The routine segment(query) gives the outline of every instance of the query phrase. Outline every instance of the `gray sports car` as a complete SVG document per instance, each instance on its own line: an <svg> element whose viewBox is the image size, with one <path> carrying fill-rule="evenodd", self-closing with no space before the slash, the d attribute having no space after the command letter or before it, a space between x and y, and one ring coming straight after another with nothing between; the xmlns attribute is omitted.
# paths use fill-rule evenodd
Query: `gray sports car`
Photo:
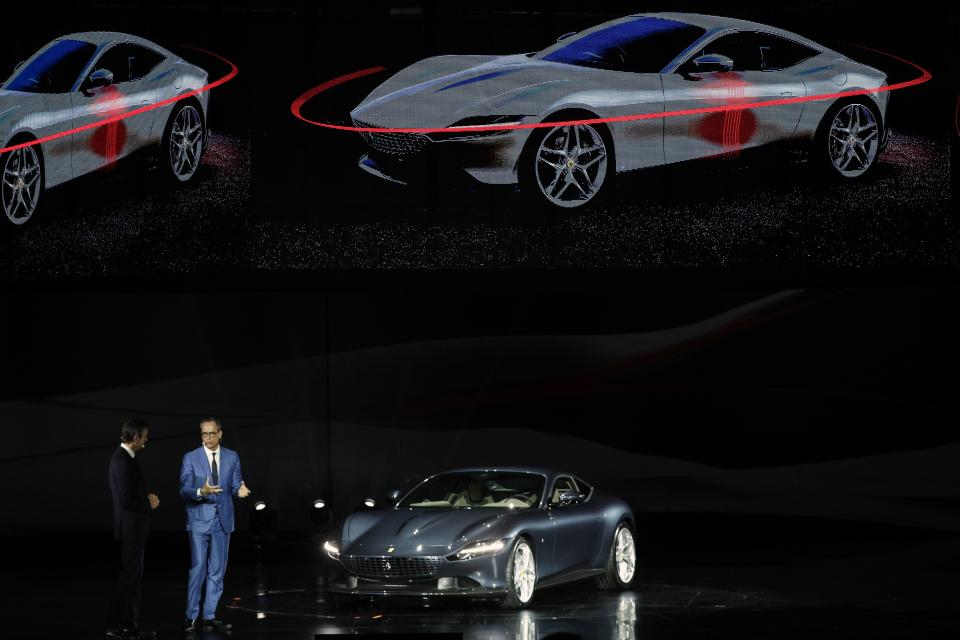
<svg viewBox="0 0 960 640"><path fill-rule="evenodd" d="M39 207L45 190L102 168L138 150L149 147L159 147L163 170L175 182L187 182L195 175L205 146L208 93L202 92L178 101L174 98L200 90L208 80L207 72L152 42L135 36L112 32L73 33L54 40L19 65L0 88L0 148L10 149L0 155L0 166L3 172L0 196L7 221L20 226L29 221ZM95 127L96 123L133 111L139 113Z"/></svg>
<svg viewBox="0 0 960 640"><path fill-rule="evenodd" d="M387 595L462 596L498 600L508 609L529 605L537 588L592 577L602 589L627 589L633 581L636 557L633 513L624 501L602 494L577 476L555 471L513 467L494 469L473 468L450 471L429 477L397 502L396 506L382 510L356 512L346 519L335 538L326 541L323 548L335 563L326 587L334 594L361 596Z"/></svg>
<svg viewBox="0 0 960 640"><path fill-rule="evenodd" d="M371 150L359 160L362 169L391 181L406 182L427 157L439 158L438 166L455 166L484 184L514 184L541 201L560 207L579 207L601 195L615 173L700 158L738 154L741 150L790 139L811 145L813 159L839 180L857 179L871 169L886 140L884 122L888 93L875 90L886 84L886 74L798 35L754 22L697 14L658 13L627 16L566 37L541 52L503 56L451 55L428 58L399 71L373 91L350 113L356 126L364 128L448 129L435 132L362 132ZM502 129L497 126L557 122L555 127ZM646 118L588 123L578 121L631 116ZM836 95L852 91L865 91L859 95ZM767 106L737 108L762 102Z"/></svg>

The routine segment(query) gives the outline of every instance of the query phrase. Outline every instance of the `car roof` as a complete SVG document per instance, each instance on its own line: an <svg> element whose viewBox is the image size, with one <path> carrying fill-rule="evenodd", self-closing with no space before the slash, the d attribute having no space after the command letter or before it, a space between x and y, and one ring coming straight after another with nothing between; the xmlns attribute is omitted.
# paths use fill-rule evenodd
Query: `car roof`
<svg viewBox="0 0 960 640"><path fill-rule="evenodd" d="M62 36L59 40L67 40L67 39L84 41L95 45L99 48L118 42L130 42L158 50L170 54L167 50L153 42L141 37L119 32L103 31L90 31L86 32L77 32Z"/></svg>
<svg viewBox="0 0 960 640"><path fill-rule="evenodd" d="M675 12L658 12L637 14L628 17L651 17L682 22L703 28L708 32L728 29L739 30L759 30L791 39L819 49L824 49L823 45L786 30L760 23L746 20L703 14Z"/></svg>
<svg viewBox="0 0 960 640"><path fill-rule="evenodd" d="M433 475L438 475L450 473L475 473L490 472L513 473L528 473L546 476L548 479L559 475L564 476L574 476L574 474L558 470L538 467L512 466L495 466L493 467L472 467L447 470Z"/></svg>

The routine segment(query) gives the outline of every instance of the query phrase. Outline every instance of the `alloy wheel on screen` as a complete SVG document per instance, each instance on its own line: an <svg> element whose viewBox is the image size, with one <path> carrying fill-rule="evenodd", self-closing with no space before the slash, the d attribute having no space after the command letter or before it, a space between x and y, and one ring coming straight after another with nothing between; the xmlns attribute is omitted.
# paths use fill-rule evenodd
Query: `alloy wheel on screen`
<svg viewBox="0 0 960 640"><path fill-rule="evenodd" d="M546 135L537 150L535 174L539 188L548 201L557 206L568 208L584 205L598 193L604 182L607 170L607 150L601 134L591 125L578 124L569 126L552 128Z"/></svg>
<svg viewBox="0 0 960 640"><path fill-rule="evenodd" d="M203 128L199 114L193 106L186 106L178 114L173 124L170 137L170 159L171 167L175 175L184 180L190 177L196 170L199 165L203 143Z"/></svg>
<svg viewBox="0 0 960 640"><path fill-rule="evenodd" d="M879 147L879 128L871 110L863 104L850 104L839 111L833 120L828 139L830 158L836 170L845 177L855 177L861 175L872 165Z"/></svg>
<svg viewBox="0 0 960 640"><path fill-rule="evenodd" d="M36 208L40 195L41 179L41 169L39 157L31 145L8 153L4 166L1 190L4 210L9 221L18 225L25 223L32 215Z"/></svg>

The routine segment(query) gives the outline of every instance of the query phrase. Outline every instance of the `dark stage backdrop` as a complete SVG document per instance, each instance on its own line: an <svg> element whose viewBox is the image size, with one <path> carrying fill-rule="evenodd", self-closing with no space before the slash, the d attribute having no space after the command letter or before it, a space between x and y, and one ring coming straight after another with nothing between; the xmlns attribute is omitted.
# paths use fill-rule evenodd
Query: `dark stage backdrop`
<svg viewBox="0 0 960 640"><path fill-rule="evenodd" d="M958 312L953 295L938 291L886 289L822 291L691 291L550 285L524 289L518 281L508 290L406 287L334 287L318 292L95 293L17 293L4 297L0 383L0 486L9 487L0 534L109 530L111 512L105 471L124 416L143 415L153 427L141 459L151 489L162 498L154 527L174 532L184 525L176 481L182 453L198 445L198 417L212 413L224 419L225 445L239 451L248 485L276 509L281 530L305 530L312 498L324 497L341 516L366 496L408 487L426 474L461 465L532 464L568 469L629 500L636 511L806 516L960 531L958 465L960 445L954 426Z"/></svg>

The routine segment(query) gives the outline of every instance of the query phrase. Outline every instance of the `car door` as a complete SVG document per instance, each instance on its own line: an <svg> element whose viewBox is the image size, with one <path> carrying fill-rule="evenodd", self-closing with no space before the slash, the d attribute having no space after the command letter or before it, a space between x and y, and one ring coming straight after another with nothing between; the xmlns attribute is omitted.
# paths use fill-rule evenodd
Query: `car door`
<svg viewBox="0 0 960 640"><path fill-rule="evenodd" d="M76 127L81 127L135 110L148 108L157 102L157 81L149 77L149 73L164 57L159 53L135 43L120 42L106 48L88 70L87 75L73 96ZM79 176L107 165L146 145L150 137L155 118L155 110L149 109L142 113L79 132L73 138L73 162L75 175ZM109 84L101 87L93 87L89 76L100 70L110 71L114 80Z"/></svg>
<svg viewBox="0 0 960 640"><path fill-rule="evenodd" d="M554 569L557 573L591 568L597 555L603 528L603 516L594 509L589 499L574 505L561 505L559 497L561 492L569 490L579 491L575 479L569 476L562 476L557 478L548 497L548 507L555 529Z"/></svg>
<svg viewBox="0 0 960 640"><path fill-rule="evenodd" d="M737 156L741 150L793 137L803 109L802 101L751 109L718 109L744 104L800 98L806 94L803 80L778 66L783 48L777 42L788 42L781 38L760 32L748 31L724 34L694 52L672 73L663 74L665 110L671 112L704 109L704 113L672 116L665 119L664 132L664 154L667 163L720 155ZM700 56L709 54L724 56L733 60L733 67L728 71L700 72L693 61Z"/></svg>

